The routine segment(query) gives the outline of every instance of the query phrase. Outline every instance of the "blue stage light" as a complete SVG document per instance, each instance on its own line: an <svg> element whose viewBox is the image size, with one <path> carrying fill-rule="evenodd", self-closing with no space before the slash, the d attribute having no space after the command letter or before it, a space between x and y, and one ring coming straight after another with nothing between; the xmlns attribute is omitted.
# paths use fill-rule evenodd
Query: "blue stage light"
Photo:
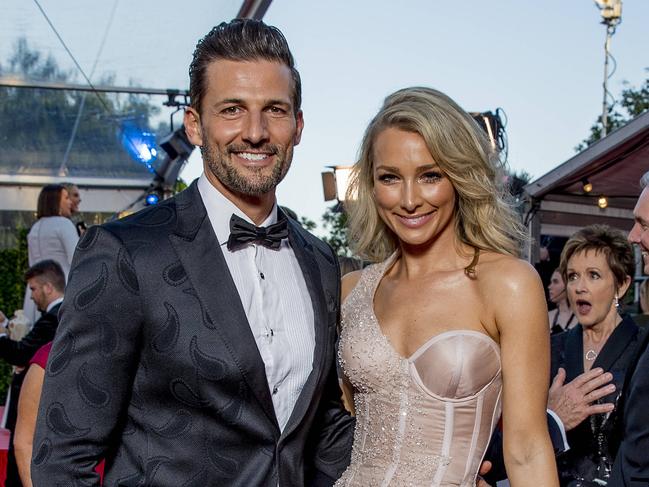
<svg viewBox="0 0 649 487"><path fill-rule="evenodd" d="M149 206L154 205L158 203L160 199L159 195L155 193L149 193L146 197L145 202L147 206Z"/></svg>
<svg viewBox="0 0 649 487"><path fill-rule="evenodd" d="M158 154L156 147L156 135L139 127L135 120L131 119L127 119L121 121L120 128L119 137L122 144L131 158L137 162L145 165L150 172L154 172L153 164Z"/></svg>

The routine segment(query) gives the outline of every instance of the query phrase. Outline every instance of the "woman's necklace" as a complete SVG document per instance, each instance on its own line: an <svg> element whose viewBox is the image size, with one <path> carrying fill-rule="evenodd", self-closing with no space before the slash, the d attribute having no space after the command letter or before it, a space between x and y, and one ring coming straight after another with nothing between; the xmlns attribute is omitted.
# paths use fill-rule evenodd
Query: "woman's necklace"
<svg viewBox="0 0 649 487"><path fill-rule="evenodd" d="M588 361L594 361L598 355L598 352L593 349L588 349L585 354L585 359Z"/></svg>

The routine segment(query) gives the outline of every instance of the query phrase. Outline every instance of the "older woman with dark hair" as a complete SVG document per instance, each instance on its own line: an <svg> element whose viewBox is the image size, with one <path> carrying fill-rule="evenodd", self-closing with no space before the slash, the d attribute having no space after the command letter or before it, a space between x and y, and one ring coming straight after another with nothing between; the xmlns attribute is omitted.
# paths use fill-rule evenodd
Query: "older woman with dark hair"
<svg viewBox="0 0 649 487"><path fill-rule="evenodd" d="M561 256L560 268L566 287L570 305L580 324L566 332L552 337L552 377L556 375L560 367L565 370L567 383L588 370L599 368L611 373L613 378L607 394L595 402L617 404L623 387L627 368L635 355L636 349L644 334L629 317L623 317L620 312L620 302L630 285L634 271L634 258L631 246L622 232L604 225L592 225L577 232L566 243ZM605 485L609 477L616 447L611 440L618 413L617 406L612 412L592 415L567 433L570 449L558 458L558 463L562 485L578 487Z"/></svg>
<svg viewBox="0 0 649 487"><path fill-rule="evenodd" d="M79 238L75 227L70 219L71 213L71 202L68 192L62 185L54 184L44 186L39 195L37 205L37 220L32 226L27 236L29 266L31 266L40 261L50 259L56 261L62 268L67 280L71 265L73 254ZM23 307L26 315L33 323L36 318L36 310L30 298L30 293L26 292Z"/></svg>

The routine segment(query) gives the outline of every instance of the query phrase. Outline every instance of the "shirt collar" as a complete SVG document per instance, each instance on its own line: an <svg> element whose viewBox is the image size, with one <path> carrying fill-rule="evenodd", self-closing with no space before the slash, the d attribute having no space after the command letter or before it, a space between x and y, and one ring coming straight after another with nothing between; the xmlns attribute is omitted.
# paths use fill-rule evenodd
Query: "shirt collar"
<svg viewBox="0 0 649 487"><path fill-rule="evenodd" d="M46 312L50 312L52 308L61 303L62 303L64 298L62 297L56 299L49 304L46 309Z"/></svg>
<svg viewBox="0 0 649 487"><path fill-rule="evenodd" d="M220 245L226 245L230 234L230 217L234 214L253 224L254 223L247 215L210 183L203 172L198 180L198 189L207 212L208 216ZM278 218L277 213L277 205L275 201L268 217L259 226L264 227L276 223Z"/></svg>

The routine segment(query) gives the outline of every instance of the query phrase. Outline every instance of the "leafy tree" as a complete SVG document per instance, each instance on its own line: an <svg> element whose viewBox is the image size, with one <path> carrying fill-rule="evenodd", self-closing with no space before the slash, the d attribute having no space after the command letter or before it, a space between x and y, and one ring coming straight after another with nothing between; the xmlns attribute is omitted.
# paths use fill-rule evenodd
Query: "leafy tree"
<svg viewBox="0 0 649 487"><path fill-rule="evenodd" d="M350 257L353 255L348 243L347 232L347 216L341 203L337 203L326 210L322 217L323 228L328 232L327 236L323 237L323 240L330 245L335 252L340 256L346 256Z"/></svg>
<svg viewBox="0 0 649 487"><path fill-rule="evenodd" d="M27 267L27 239L26 241L27 230L23 229L18 232L18 246L14 248L0 250L0 310L10 318L14 310L22 308L25 289L25 285L23 279L23 275ZM11 378L12 367L5 361L0 359L0 398L4 398L6 394Z"/></svg>
<svg viewBox="0 0 649 487"><path fill-rule="evenodd" d="M630 86L628 82L624 82L625 87L621 92L620 98L608 107L607 116L607 134L623 126L631 120L649 109L649 78L647 78L642 85L638 88ZM574 150L581 151L601 139L603 134L601 116L600 116L591 127L589 136L580 143ZM649 73L649 67L645 69Z"/></svg>

